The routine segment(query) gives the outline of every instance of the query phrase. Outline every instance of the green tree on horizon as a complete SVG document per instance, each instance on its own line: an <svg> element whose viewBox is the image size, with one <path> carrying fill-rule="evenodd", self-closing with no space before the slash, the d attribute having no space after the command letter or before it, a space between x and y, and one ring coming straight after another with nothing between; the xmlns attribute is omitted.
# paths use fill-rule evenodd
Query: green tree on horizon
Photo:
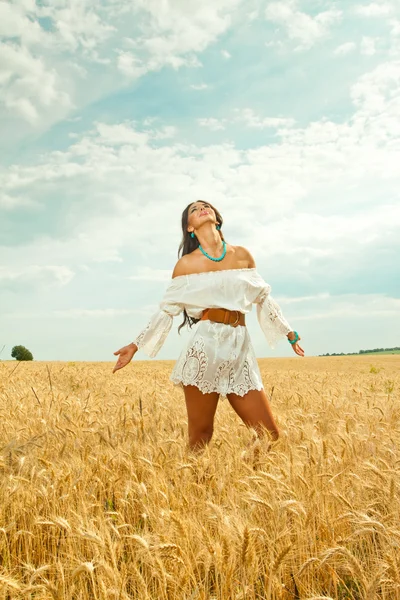
<svg viewBox="0 0 400 600"><path fill-rule="evenodd" d="M400 347L395 347L391 348L377 348L364 350L360 350L357 352L343 353L345 352L337 353L328 353L320 355L318 356L342 356L357 355L375 353L389 352L396 353L400 351Z"/></svg>
<svg viewBox="0 0 400 600"><path fill-rule="evenodd" d="M18 361L28 361L33 360L33 356L31 352L25 347L21 345L17 345L12 348L11 355L14 358Z"/></svg>

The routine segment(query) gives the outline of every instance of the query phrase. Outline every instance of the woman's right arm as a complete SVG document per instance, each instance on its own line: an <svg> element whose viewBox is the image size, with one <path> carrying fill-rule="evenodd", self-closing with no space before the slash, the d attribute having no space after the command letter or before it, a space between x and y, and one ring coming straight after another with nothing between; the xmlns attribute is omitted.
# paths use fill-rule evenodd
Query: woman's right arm
<svg viewBox="0 0 400 600"><path fill-rule="evenodd" d="M179 290L183 283L181 280L175 282L175 278L185 274L185 262L182 257L176 264L172 274L172 278L161 302L159 310L154 314L146 326L131 343L117 351L113 354L119 356L118 360L114 368L113 372L127 365L132 359L135 353L140 349L151 358L155 357L164 343L172 326L173 318L183 311L183 305L179 301L180 297Z"/></svg>

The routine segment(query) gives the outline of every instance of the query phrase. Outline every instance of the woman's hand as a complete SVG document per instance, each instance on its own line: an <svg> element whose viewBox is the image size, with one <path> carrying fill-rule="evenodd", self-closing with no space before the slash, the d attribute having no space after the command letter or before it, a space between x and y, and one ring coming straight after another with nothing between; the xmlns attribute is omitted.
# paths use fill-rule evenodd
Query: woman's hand
<svg viewBox="0 0 400 600"><path fill-rule="evenodd" d="M114 351L114 355L119 355L117 362L112 372L114 373L118 370L126 366L132 359L137 350L137 346L132 343L123 347L115 352Z"/></svg>
<svg viewBox="0 0 400 600"><path fill-rule="evenodd" d="M300 356L303 356L304 358L304 351L297 342L296 343L292 345L294 352ZM299 340L301 339L299 336Z"/></svg>
<svg viewBox="0 0 400 600"><path fill-rule="evenodd" d="M294 351L294 352L300 356L304 356L304 351L298 343L298 342L301 338L299 335L298 340L295 344L291 344ZM290 333L288 336L288 339L291 339L295 339L295 337L294 332L291 332ZM289 336L289 335L293 333L293 335L289 338Z"/></svg>

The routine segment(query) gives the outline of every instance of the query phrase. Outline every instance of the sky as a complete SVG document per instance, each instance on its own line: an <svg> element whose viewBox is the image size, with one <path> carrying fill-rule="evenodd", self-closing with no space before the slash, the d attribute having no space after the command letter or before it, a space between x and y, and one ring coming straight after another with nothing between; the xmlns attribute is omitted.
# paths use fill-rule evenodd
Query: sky
<svg viewBox="0 0 400 600"><path fill-rule="evenodd" d="M400 5L398 1L256 0L15 0L0 3L0 360L10 360L13 345L26 345L37 360L115 361L113 352L134 339L158 308L178 257L182 210L199 198L210 202L222 213L225 241L248 248L290 326L299 333L306 356L400 345ZM254 305L246 320L257 358L296 356L285 338L272 351L259 326ZM183 318L178 316L164 345L155 359L176 359L191 331L176 331ZM136 359L147 360L146 354L138 352Z"/></svg>

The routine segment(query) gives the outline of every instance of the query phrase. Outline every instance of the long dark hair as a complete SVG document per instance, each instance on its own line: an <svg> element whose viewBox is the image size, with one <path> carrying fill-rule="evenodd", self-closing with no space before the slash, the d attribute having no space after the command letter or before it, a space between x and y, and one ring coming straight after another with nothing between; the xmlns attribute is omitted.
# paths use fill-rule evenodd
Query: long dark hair
<svg viewBox="0 0 400 600"><path fill-rule="evenodd" d="M182 214L181 224L183 236L178 251L178 258L190 253L199 247L199 242L196 236L193 239L187 230L188 222L189 208L195 202L191 202L185 209ZM183 315L184 313L184 320L178 328L178 332L180 335L180 329L188 324L190 328L200 320L189 316L184 308ZM209 205L214 211L219 225L222 227L223 219L219 212L211 203L201 200L198 201ZM221 230L218 231L222 241L224 240L224 236Z"/></svg>

